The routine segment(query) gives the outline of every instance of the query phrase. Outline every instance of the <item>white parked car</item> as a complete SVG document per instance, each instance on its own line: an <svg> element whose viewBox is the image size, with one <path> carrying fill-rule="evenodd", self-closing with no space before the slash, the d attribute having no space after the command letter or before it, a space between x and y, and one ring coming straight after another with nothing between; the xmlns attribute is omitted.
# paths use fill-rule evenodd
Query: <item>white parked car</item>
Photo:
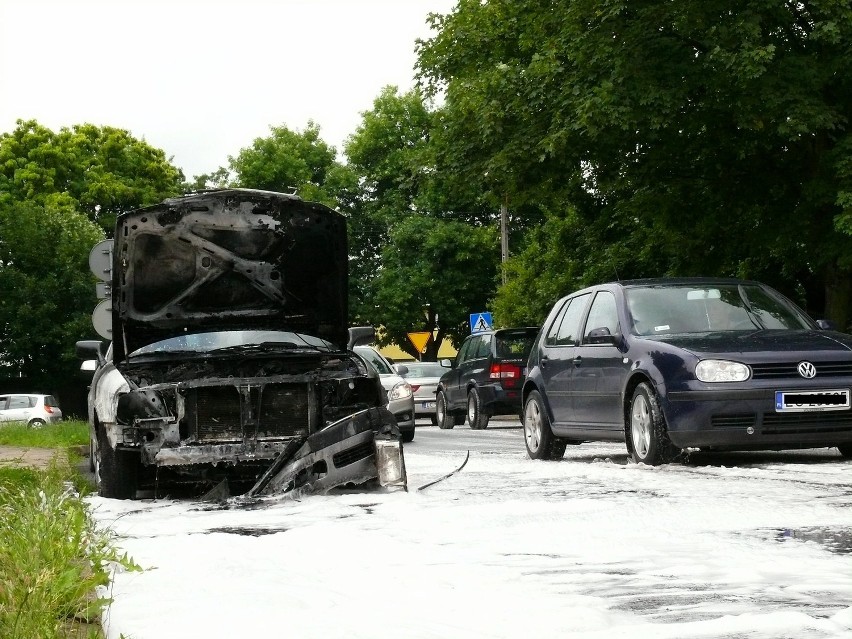
<svg viewBox="0 0 852 639"><path fill-rule="evenodd" d="M415 404L415 418L429 418L433 424L437 424L436 411L436 395L438 383L441 376L450 369L438 362L411 362L406 364L408 371L403 377L408 381L412 388Z"/></svg>
<svg viewBox="0 0 852 639"><path fill-rule="evenodd" d="M49 423L60 421L63 416L56 398L52 395L34 394L6 394L0 396L0 422L17 422L26 423L29 427L37 428Z"/></svg>
<svg viewBox="0 0 852 639"><path fill-rule="evenodd" d="M387 408L395 417L404 442L410 442L414 439L415 429L415 408L412 388L408 382L401 376L407 372L407 367L402 365L392 366L389 361L375 349L366 345L354 346L354 352L359 355L379 373L382 385L387 393L388 399Z"/></svg>

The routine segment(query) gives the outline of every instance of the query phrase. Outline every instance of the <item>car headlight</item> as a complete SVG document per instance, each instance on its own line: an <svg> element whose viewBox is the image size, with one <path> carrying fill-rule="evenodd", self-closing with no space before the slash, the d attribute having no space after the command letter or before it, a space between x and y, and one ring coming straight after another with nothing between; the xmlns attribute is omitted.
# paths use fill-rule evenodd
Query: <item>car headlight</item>
<svg viewBox="0 0 852 639"><path fill-rule="evenodd" d="M697 379L703 382L739 382L747 380L750 376L750 370L748 366L741 363L723 360L702 360L696 365L695 372Z"/></svg>
<svg viewBox="0 0 852 639"><path fill-rule="evenodd" d="M399 382L392 388L389 394L389 400L403 399L411 396L412 394L411 386L406 382Z"/></svg>

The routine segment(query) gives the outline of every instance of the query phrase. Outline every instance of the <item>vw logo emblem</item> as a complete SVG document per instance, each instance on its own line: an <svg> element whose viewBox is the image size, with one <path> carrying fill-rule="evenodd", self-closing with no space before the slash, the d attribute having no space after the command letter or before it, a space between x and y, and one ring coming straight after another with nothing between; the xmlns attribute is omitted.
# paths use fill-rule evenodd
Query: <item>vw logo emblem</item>
<svg viewBox="0 0 852 639"><path fill-rule="evenodd" d="M798 363L797 369L800 376L807 379L814 378L816 375L816 368L812 363L805 361Z"/></svg>

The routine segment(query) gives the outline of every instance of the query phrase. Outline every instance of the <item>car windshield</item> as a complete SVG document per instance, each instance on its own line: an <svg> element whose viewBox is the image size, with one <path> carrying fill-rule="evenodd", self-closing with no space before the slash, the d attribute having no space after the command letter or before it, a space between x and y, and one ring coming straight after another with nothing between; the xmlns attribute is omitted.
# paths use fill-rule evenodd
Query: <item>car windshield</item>
<svg viewBox="0 0 852 639"><path fill-rule="evenodd" d="M635 334L645 335L739 331L807 329L812 328L809 321L796 308L757 285L742 285L732 284L709 284L705 286L675 285L662 285L628 288L625 292Z"/></svg>
<svg viewBox="0 0 852 639"><path fill-rule="evenodd" d="M371 347L355 347L355 351L371 364L377 371L380 375L394 374L394 372L380 354Z"/></svg>
<svg viewBox="0 0 852 639"><path fill-rule="evenodd" d="M450 369L444 367L437 363L412 362L405 364L408 370L405 377L416 378L440 377Z"/></svg>
<svg viewBox="0 0 852 639"><path fill-rule="evenodd" d="M242 348L248 349L267 348L271 350L284 349L332 351L336 348L330 343L317 337L286 331L222 331L183 335L153 343L137 350L130 354L131 357L153 354L182 352L199 353L208 353L224 349L238 350Z"/></svg>

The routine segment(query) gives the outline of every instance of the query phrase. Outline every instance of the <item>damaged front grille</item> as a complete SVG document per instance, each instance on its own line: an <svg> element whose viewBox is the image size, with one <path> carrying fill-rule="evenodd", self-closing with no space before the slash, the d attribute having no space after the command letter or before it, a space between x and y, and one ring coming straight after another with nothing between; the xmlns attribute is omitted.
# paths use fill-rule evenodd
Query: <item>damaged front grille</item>
<svg viewBox="0 0 852 639"><path fill-rule="evenodd" d="M311 385L275 383L262 385L224 386L203 387L192 389L186 397L186 427L190 438L201 442L218 441L238 441L246 439L259 439L303 436L312 432L311 426L316 412L311 400Z"/></svg>

